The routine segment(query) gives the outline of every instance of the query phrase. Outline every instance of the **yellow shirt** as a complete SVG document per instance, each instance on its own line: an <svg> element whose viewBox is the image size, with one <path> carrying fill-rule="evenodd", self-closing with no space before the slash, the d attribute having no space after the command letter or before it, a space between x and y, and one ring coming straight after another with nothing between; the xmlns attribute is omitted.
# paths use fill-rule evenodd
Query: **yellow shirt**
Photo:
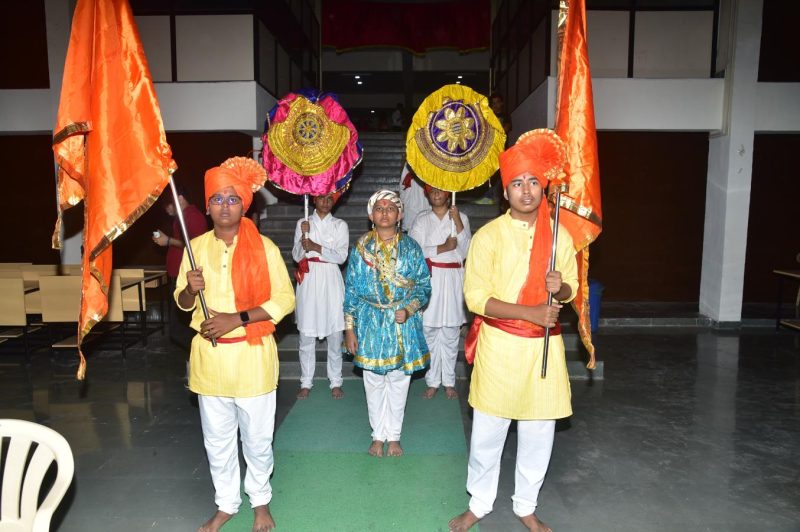
<svg viewBox="0 0 800 532"><path fill-rule="evenodd" d="M469 404L487 414L510 419L557 419L571 415L571 394L562 336L550 336L547 375L545 379L540 378L544 342L543 338L522 338L483 323L479 333L470 388ZM527 276L535 226L512 218L508 212L482 227L473 237L467 258L464 285L465 300L469 309L476 314L485 315L486 302L490 297L514 304ZM577 290L577 268L573 243L568 231L559 228L556 257L556 270L562 273L562 282L571 286L573 297Z"/></svg>
<svg viewBox="0 0 800 532"><path fill-rule="evenodd" d="M198 334L193 338L191 346L189 387L193 392L203 395L227 397L251 397L268 393L276 389L279 373L277 346L273 335L263 337L261 345L250 345L246 341L228 344L218 343L216 347ZM237 312L230 271L238 236L229 248L222 240L216 238L212 230L192 240L191 244L197 266L202 267L205 284L204 296L208 307L219 312ZM271 317L273 323L277 323L294 309L295 303L294 291L283 259L277 246L269 239L262 236L267 260L271 286L271 295L269 300L260 305ZM184 252L174 295L176 302L180 293L187 285L186 274L191 268L186 252ZM194 306L182 310L193 311L191 327L199 332L204 317L197 297ZM240 337L246 335L244 327L237 327L223 337Z"/></svg>

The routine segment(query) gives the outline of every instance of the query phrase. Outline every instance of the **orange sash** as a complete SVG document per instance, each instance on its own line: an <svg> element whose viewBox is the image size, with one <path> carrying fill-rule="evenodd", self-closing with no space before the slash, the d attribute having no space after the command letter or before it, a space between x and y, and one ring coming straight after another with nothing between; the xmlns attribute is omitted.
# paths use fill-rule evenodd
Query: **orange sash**
<svg viewBox="0 0 800 532"><path fill-rule="evenodd" d="M472 364L476 354L476 350L480 327L484 323L488 325L499 329L516 336L528 338L539 338L544 336L545 328L538 326L534 328L522 325L528 323L521 320L503 319L494 318L476 315L465 340L465 356L468 363ZM555 327L550 328L550 336L561 335L561 324L557 322Z"/></svg>

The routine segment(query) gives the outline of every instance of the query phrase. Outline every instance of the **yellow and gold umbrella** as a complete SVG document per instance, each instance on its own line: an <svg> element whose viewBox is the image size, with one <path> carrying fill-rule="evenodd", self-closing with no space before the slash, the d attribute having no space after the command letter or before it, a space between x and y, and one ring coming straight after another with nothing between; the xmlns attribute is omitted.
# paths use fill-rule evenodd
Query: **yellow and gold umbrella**
<svg viewBox="0 0 800 532"><path fill-rule="evenodd" d="M487 181L499 169L499 155L504 149L506 135L501 123L489 106L485 96L464 85L452 84L443 87L426 97L416 112L406 135L406 155L408 163L416 175L424 182L434 187L455 193L475 188Z"/></svg>

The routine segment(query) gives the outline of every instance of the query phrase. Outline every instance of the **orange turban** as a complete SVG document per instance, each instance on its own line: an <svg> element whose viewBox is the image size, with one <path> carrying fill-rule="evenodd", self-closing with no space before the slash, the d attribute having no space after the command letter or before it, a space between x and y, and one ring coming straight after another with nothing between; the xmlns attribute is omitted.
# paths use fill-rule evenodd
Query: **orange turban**
<svg viewBox="0 0 800 532"><path fill-rule="evenodd" d="M345 188L328 194L316 196L314 197L321 197L330 196L332 200L334 205L338 202L341 198L346 189L347 188Z"/></svg>
<svg viewBox="0 0 800 532"><path fill-rule="evenodd" d="M243 216L240 221L236 247L232 259L231 274L237 312L245 311L261 305L271 298L271 286L265 248L258 230L250 219ZM219 166L208 170L205 175L205 192L206 206L212 195L229 186L233 187L242 200L244 213L252 202L254 191L264 185L267 176L265 169L255 161L246 157L234 157L228 159ZM276 326L270 321L262 321L249 324L245 328L247 342L253 346L262 343L261 338L274 332Z"/></svg>
<svg viewBox="0 0 800 532"><path fill-rule="evenodd" d="M246 157L233 157L228 159L219 166L207 170L205 174L205 193L206 207L210 197L224 188L231 186L242 199L243 205L243 212L247 211L252 202L254 192L264 185L267 176L264 168L254 160Z"/></svg>
<svg viewBox="0 0 800 532"><path fill-rule="evenodd" d="M567 152L566 145L554 131L547 129L536 129L523 134L512 147L501 153L499 157L501 177L504 188L508 186L511 180L528 171L539 179L542 188L546 188L550 180L559 176L562 172L567 160Z"/></svg>

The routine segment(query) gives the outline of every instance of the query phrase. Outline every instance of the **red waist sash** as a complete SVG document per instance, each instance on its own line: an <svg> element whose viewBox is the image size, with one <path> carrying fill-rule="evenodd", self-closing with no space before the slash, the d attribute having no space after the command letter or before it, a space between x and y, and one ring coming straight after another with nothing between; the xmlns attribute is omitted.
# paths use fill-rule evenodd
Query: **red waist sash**
<svg viewBox="0 0 800 532"><path fill-rule="evenodd" d="M230 344L242 342L247 340L247 336L238 336L240 337L219 338L215 339L218 344ZM210 342L210 340L208 337L202 336L202 338Z"/></svg>
<svg viewBox="0 0 800 532"><path fill-rule="evenodd" d="M429 259L424 259L430 272L433 268L454 269L462 267L462 263L458 262L449 262L445 263L439 262L434 262Z"/></svg>
<svg viewBox="0 0 800 532"><path fill-rule="evenodd" d="M537 338L544 337L545 328L541 327L532 328L520 326L520 320L504 319L494 318L476 315L466 337L464 346L466 359L469 364L473 363L475 357L478 337L480 328L483 323L499 329L516 336L528 338ZM555 326L550 329L550 336L561 335L561 327L558 321Z"/></svg>
<svg viewBox="0 0 800 532"><path fill-rule="evenodd" d="M323 263L327 263L327 261L323 261L318 257L311 257L309 258L304 258L299 262L294 274L297 284L301 284L305 275L310 271L309 263L312 262Z"/></svg>

